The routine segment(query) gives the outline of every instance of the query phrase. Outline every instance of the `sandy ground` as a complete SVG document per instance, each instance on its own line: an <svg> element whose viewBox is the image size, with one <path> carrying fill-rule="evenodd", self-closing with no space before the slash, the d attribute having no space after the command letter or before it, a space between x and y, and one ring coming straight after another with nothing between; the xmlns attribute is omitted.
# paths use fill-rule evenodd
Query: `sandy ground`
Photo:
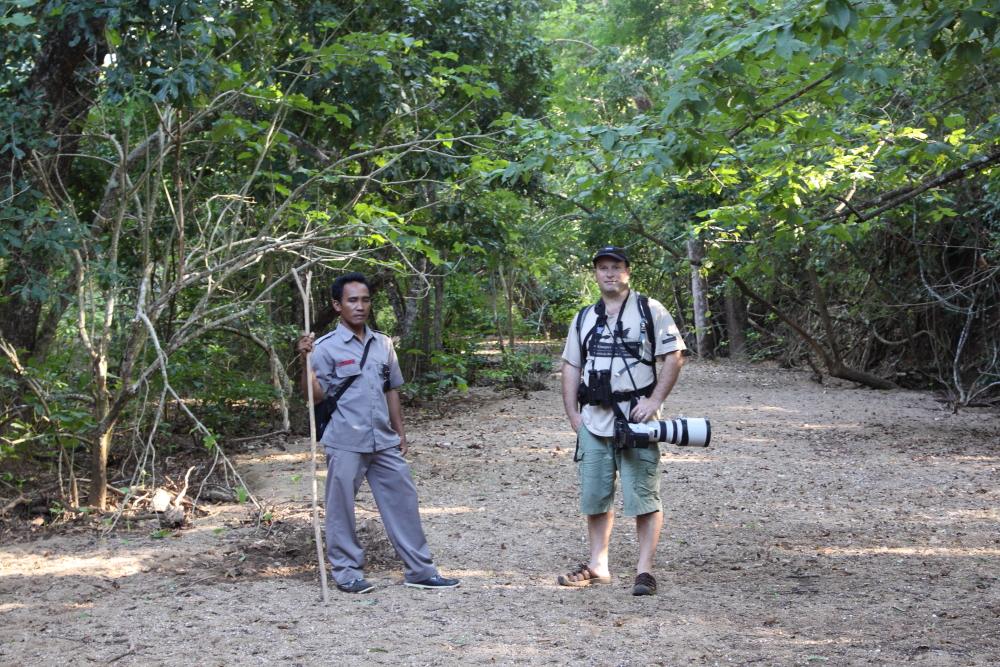
<svg viewBox="0 0 1000 667"><path fill-rule="evenodd" d="M664 447L661 459L665 525L656 561L659 596L638 599L630 595L636 547L633 522L620 517L612 541L613 585L576 590L557 586L554 578L588 553L577 503L573 444L555 384L528 399L478 388L452 402L448 420L409 412L414 471L431 550L442 572L463 579L462 588L437 594L404 588L400 568L387 546L366 487L358 497L358 515L372 552L368 576L378 589L361 597L332 592L329 606L321 605L308 507L308 447L296 439L252 451L238 463L274 520L259 527L246 506L221 506L174 537L149 538L155 526L141 523L101 541L91 532L55 535L40 528L36 539L0 545L0 664L10 667L61 665L349 665L552 664L585 665L1000 665L997 479L1000 425L996 412L974 409L952 417L926 393L874 391L812 382L807 374L757 366L688 362L667 409L714 420L714 442L707 451Z"/></svg>

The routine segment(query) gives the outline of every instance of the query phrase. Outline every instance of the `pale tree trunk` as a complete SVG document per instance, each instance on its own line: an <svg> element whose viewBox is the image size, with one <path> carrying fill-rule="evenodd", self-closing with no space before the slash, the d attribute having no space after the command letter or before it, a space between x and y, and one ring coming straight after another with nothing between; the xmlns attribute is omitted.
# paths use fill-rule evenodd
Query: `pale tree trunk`
<svg viewBox="0 0 1000 667"><path fill-rule="evenodd" d="M513 313L513 292L514 270L512 269L509 277L506 278L502 265L498 271L503 291L506 310L507 321L508 347L513 350L515 343L515 339Z"/></svg>
<svg viewBox="0 0 1000 667"><path fill-rule="evenodd" d="M688 253L688 258L691 263L691 287L698 357L705 358L711 358L713 346L713 338L708 319L708 302L707 295L708 289L707 282L701 272L701 263L704 257L704 251L700 241L693 238L687 241Z"/></svg>
<svg viewBox="0 0 1000 667"><path fill-rule="evenodd" d="M433 281L434 291L434 308L432 326L432 351L443 351L443 327L445 304L444 300L445 280L444 274L435 276Z"/></svg>
<svg viewBox="0 0 1000 667"><path fill-rule="evenodd" d="M404 315L401 325L400 335L405 338L414 328L419 310L419 306L418 301L420 297L420 293L425 283L425 277L428 262L427 258L420 258L416 264L417 274L412 277L407 295L403 298L404 304Z"/></svg>
<svg viewBox="0 0 1000 667"><path fill-rule="evenodd" d="M431 311L431 306L432 296L428 291L420 303L419 327L420 331L420 349L423 354L416 361L416 365L420 372L427 372L429 365L429 359L431 351L432 339L431 326L432 322Z"/></svg>
<svg viewBox="0 0 1000 667"><path fill-rule="evenodd" d="M281 416L281 429L290 432L291 428L287 398L291 393L291 384L288 380L276 351L272 346L268 346L269 363L271 372L272 383L279 398L279 408Z"/></svg>
<svg viewBox="0 0 1000 667"><path fill-rule="evenodd" d="M87 504L102 510L105 508L107 500L107 471L106 467L112 436L114 431L113 426L109 424L106 429L96 433L91 450L92 455L90 491ZM110 410L110 396L107 390L107 361L101 354L93 365L95 372L95 413L98 423L105 422Z"/></svg>
<svg viewBox="0 0 1000 667"><path fill-rule="evenodd" d="M495 328L496 329L498 345L502 354L505 354L505 347L503 337L503 332L500 324L497 307L496 291L496 287L493 275L491 272L490 281L491 283L490 288L491 304Z"/></svg>
<svg viewBox="0 0 1000 667"><path fill-rule="evenodd" d="M280 415L281 415L282 430L289 431L291 429L287 397L293 394L293 386L284 369L277 351L275 347L249 330L245 332L239 329L227 327L223 327L222 330L247 338L263 350L268 356L272 384L278 397Z"/></svg>
<svg viewBox="0 0 1000 667"><path fill-rule="evenodd" d="M726 322L730 360L745 360L747 356L746 345L747 340L746 329L748 325L747 306L746 301L735 285L729 284L727 288L725 300Z"/></svg>

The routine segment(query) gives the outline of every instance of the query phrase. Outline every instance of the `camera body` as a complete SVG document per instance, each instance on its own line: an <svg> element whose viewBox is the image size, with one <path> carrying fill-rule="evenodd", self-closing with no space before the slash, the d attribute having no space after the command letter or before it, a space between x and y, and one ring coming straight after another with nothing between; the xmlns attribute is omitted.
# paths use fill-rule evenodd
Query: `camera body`
<svg viewBox="0 0 1000 667"><path fill-rule="evenodd" d="M680 446L701 447L708 447L711 440L711 425L709 419L699 418L680 418L674 420L656 421L645 423L631 423L621 418L615 418L613 442L616 449L637 448L648 448L650 443L663 442Z"/></svg>
<svg viewBox="0 0 1000 667"><path fill-rule="evenodd" d="M611 383L611 372L609 368L602 370L589 370L588 375L588 380L587 384L581 383L578 389L578 402L582 405L601 406L607 408L611 407L613 401Z"/></svg>

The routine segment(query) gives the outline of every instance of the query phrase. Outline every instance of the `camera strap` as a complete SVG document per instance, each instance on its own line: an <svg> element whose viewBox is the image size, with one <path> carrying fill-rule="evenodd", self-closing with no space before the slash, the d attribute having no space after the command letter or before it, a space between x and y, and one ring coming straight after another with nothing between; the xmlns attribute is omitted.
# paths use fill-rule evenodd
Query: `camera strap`
<svg viewBox="0 0 1000 667"><path fill-rule="evenodd" d="M599 340L607 323L607 317L603 299L596 303L585 307L579 311L576 321L576 328L578 339L580 343L580 353L581 367L585 366L591 347L595 341ZM655 323L650 309L648 296L636 291L636 300L640 315L640 344L644 337L649 344L650 350L650 359L646 359L641 344L637 351L623 345L624 350L636 361L627 367L631 368L640 363L652 366L654 375L654 383L656 379L656 369L655 358L656 340ZM583 324L592 309L597 317L595 325L584 336L583 331ZM626 306L624 302L619 317L620 322Z"/></svg>
<svg viewBox="0 0 1000 667"><path fill-rule="evenodd" d="M617 373L616 378L627 371L635 391L627 392L613 392L612 408L617 417L630 421L627 415L623 414L618 402L629 401L629 414L640 398L645 398L651 395L657 381L657 372L655 360L655 325L646 295L635 291L637 305L640 316L640 338L637 351L627 346L622 333L622 322L629 297L632 293L631 289L619 312L615 330L612 331L612 354L608 369L613 368L618 336L622 337L622 349L636 361L630 364L626 363L623 369ZM578 312L575 325L580 346L581 367L585 367L588 356L592 361L592 366L596 359L591 353L591 348L601 337L607 324L606 308L602 298L597 303L585 307ZM653 383L640 389L636 385L630 370L640 363L651 366L653 374ZM592 309L597 317L595 325L583 336L583 324ZM650 360L645 359L645 351L643 343L647 341L650 347Z"/></svg>

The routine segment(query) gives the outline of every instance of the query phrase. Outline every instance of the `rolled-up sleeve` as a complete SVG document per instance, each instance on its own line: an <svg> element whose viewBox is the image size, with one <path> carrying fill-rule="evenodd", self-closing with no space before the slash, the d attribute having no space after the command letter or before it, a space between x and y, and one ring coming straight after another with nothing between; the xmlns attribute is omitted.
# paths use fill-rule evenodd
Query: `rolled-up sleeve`
<svg viewBox="0 0 1000 667"><path fill-rule="evenodd" d="M579 368L583 366L584 361L580 357L580 344L576 322L581 313L578 313L573 319L570 324L564 348L562 355L562 359L571 365Z"/></svg>
<svg viewBox="0 0 1000 667"><path fill-rule="evenodd" d="M386 336L386 343L388 347L389 383L389 388L394 389L405 383L401 371L397 356L391 339Z"/></svg>
<svg viewBox="0 0 1000 667"><path fill-rule="evenodd" d="M656 347L655 356L661 356L679 350L687 349L675 322L665 307L657 301L650 299L651 313L655 322L656 336Z"/></svg>
<svg viewBox="0 0 1000 667"><path fill-rule="evenodd" d="M323 392L324 397L329 393L329 389L334 382L335 373L333 359L328 348L324 347L315 347L311 358L313 370Z"/></svg>

